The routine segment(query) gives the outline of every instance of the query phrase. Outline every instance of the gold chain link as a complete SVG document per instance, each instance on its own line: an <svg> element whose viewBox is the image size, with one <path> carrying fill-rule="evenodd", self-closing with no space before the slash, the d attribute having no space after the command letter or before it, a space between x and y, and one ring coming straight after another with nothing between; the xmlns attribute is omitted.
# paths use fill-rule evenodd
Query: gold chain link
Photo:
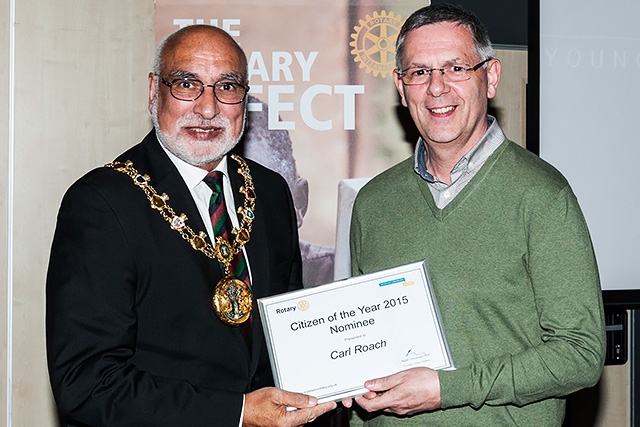
<svg viewBox="0 0 640 427"><path fill-rule="evenodd" d="M177 231L183 239L189 242L193 249L201 252L211 259L217 260L224 265L226 274L228 274L232 259L241 251L243 246L250 240L250 234L252 230L252 222L255 217L254 211L255 207L255 190L248 165L240 156L233 154L232 158L239 163L238 171L244 178L244 184L239 191L245 196L243 206L238 208L237 212L240 216L240 225L238 229L234 227L231 233L235 236L232 243L219 236L215 237L215 247L207 241L207 234L201 230L197 235L186 223L188 217L182 212L179 216L167 203L169 196L165 193L159 195L151 184L151 178L146 174L140 174L134 167L130 160L123 162L112 162L104 165L129 176L137 187L142 189L150 203L151 207L159 212L164 219L170 224L170 228Z"/></svg>

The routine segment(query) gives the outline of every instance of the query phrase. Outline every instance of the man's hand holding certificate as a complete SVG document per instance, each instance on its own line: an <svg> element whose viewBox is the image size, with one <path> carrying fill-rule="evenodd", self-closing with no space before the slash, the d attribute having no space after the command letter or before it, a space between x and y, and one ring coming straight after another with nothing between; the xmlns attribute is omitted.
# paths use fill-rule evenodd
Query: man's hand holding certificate
<svg viewBox="0 0 640 427"><path fill-rule="evenodd" d="M321 401L337 400L366 393L364 381L384 376L414 367L428 367L434 369L453 369L453 364L424 261L317 287L260 299L258 301L277 386L286 390L313 395Z"/></svg>

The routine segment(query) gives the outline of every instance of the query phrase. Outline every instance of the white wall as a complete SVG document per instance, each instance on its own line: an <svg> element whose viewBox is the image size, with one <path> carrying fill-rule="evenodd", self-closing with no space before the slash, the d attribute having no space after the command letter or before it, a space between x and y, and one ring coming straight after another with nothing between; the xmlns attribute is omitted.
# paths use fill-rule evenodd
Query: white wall
<svg viewBox="0 0 640 427"><path fill-rule="evenodd" d="M640 264L637 259L640 245L640 183L635 162L640 156L638 124L640 113L640 4L637 0L612 0L605 2L586 2L582 0L540 0L540 155L564 173L577 195L591 231L604 290L640 289Z"/></svg>

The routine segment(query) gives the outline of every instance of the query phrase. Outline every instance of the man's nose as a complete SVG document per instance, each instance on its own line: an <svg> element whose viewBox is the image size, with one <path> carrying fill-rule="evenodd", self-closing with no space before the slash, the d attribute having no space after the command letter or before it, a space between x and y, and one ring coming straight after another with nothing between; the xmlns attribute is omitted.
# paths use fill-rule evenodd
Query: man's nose
<svg viewBox="0 0 640 427"><path fill-rule="evenodd" d="M430 76L429 80L427 84L427 90L429 94L435 97L439 96L447 90L447 85L444 70L438 69L433 69Z"/></svg>
<svg viewBox="0 0 640 427"><path fill-rule="evenodd" d="M215 96L215 89L214 85L203 85L203 93L194 102L194 112L200 115L205 119L211 119L216 116L219 112L219 102ZM212 90L208 90L209 87Z"/></svg>

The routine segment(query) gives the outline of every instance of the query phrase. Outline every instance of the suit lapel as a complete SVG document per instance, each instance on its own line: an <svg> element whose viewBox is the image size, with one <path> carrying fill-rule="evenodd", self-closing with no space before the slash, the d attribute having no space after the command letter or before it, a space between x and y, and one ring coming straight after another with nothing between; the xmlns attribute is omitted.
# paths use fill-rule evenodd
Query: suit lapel
<svg viewBox="0 0 640 427"><path fill-rule="evenodd" d="M160 143L150 144L149 150L150 152L150 158L154 159L149 166L149 173L159 194L166 193L170 198L168 204L175 210L177 214L184 213L188 216L188 225L197 233L201 230L206 230L203 222L189 189L175 166L168 157L160 145Z"/></svg>
<svg viewBox="0 0 640 427"><path fill-rule="evenodd" d="M196 234L206 230L198 209L184 180L175 166L161 146L152 129L141 145L141 155L134 159L134 167L142 174L147 174L151 179L151 184L159 195L165 194L169 196L167 204L173 208L176 214L185 214L187 218L187 223ZM202 271L203 277L209 285L212 293L215 285L222 277L222 272L218 265L217 261L211 259L202 253L196 252L187 240L181 239L180 245L174 249L193 252L190 258L198 270ZM148 215L159 215L150 206ZM169 222L166 225L168 233L178 233L170 229Z"/></svg>

